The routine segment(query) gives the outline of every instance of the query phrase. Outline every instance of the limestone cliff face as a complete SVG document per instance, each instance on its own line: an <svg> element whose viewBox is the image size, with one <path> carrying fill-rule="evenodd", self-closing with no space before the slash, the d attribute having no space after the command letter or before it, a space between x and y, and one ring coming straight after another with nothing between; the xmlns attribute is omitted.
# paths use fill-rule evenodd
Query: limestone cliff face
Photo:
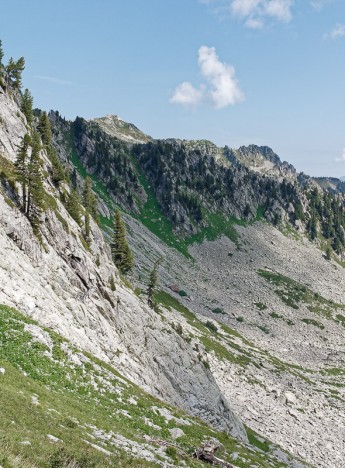
<svg viewBox="0 0 345 468"><path fill-rule="evenodd" d="M246 440L246 434L242 424L234 414L217 386L211 373L205 366L198 350L166 324L163 319L123 284L111 259L110 249L97 225L91 222L91 248L87 250L81 239L81 229L69 215L58 198L53 184L47 178L44 189L56 200L52 207L45 211L42 221L42 242L35 236L28 221L15 204L18 194L11 192L5 180L0 187L0 303L13 306L35 319L41 324L57 331L81 348L114 365L123 374L149 392L183 408L218 428L228 431L242 440ZM0 150L2 158L14 162L18 144L26 131L26 122L15 101L0 90ZM111 276L115 278L116 290L112 291L109 286ZM49 162L43 151L42 158L46 170Z"/></svg>

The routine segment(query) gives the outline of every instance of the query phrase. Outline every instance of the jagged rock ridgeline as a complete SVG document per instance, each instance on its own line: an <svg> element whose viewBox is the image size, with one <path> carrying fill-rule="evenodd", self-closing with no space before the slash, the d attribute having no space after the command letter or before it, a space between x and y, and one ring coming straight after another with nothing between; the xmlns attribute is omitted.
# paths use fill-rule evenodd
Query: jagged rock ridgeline
<svg viewBox="0 0 345 468"><path fill-rule="evenodd" d="M162 140L148 139L144 142L130 141L118 130L119 125L133 127L113 116L87 121L79 117L73 122L67 123L55 113L50 113L57 149L62 160L72 148L73 157L82 162L83 166L103 183L113 199L126 210L142 219L146 218L145 205L148 200L155 205L157 219L162 215L172 227L175 235L187 237L199 234L205 229L217 229L218 218L235 218L250 221L263 218L275 225L286 225L320 243L318 233L325 238L326 243L330 243L335 253L340 257L345 245L345 226L344 195L335 196L341 192L341 182L335 184L325 184L302 173L298 174L293 166L281 160L270 148L253 145L237 149L221 148L206 140L192 141L174 139ZM63 146L67 140L69 148Z"/></svg>

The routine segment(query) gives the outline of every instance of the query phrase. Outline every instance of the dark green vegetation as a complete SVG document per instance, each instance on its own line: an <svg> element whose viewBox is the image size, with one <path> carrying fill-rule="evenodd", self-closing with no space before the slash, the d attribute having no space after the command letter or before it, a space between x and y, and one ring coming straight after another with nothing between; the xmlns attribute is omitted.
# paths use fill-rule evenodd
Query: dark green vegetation
<svg viewBox="0 0 345 468"><path fill-rule="evenodd" d="M1 413L0 424L0 463L5 468L14 466L29 467L33 466L52 467L73 466L77 468L116 466L151 467L158 466L156 461L163 459L157 453L157 446L153 440L161 439L166 445L166 455L169 461L178 465L183 459L190 467L204 466L191 458L193 450L200 445L205 438L217 437L226 449L222 456L229 460L232 452L236 451L240 456L236 465L243 468L252 464L262 467L268 467L270 446L262 453L248 450L226 434L212 431L204 423L177 410L146 394L121 376L110 366L76 349L68 342L55 333L41 328L33 321L5 306L0 306L0 367L6 370L0 374L1 387L0 398ZM129 444L139 448L139 454L135 457L132 452L126 453L116 435L121 434ZM159 412L162 407L177 418L189 420L189 426L175 420L168 421ZM185 434L176 441L170 438L169 428L180 427ZM152 450L152 461L147 461L140 457L140 447ZM249 438L257 446L255 434L248 429ZM34 329L35 339L29 329ZM275 461L274 466L284 466ZM54 442L49 436L57 437ZM26 445L21 442L31 443Z"/></svg>
<svg viewBox="0 0 345 468"><path fill-rule="evenodd" d="M132 253L128 245L126 238L126 234L125 225L123 221L119 210L116 210L113 221L113 237L111 246L112 250L113 261L118 268L121 273L124 274L130 272L133 267L134 262Z"/></svg>
<svg viewBox="0 0 345 468"><path fill-rule="evenodd" d="M117 206L138 219L164 242L188 256L188 246L195 242L201 242L206 239L213 240L224 234L236 243L237 239L236 225L265 219L277 226L282 222L294 233L297 220L304 225L311 239L319 238L330 245L339 256L345 243L342 233L345 222L344 200L342 196L316 189L308 178L279 181L276 177L256 173L229 154L229 149L219 149L209 142L202 141L192 142L176 140L157 140L142 144L129 144L105 133L96 122L89 122L79 117L73 122L66 122L55 114L53 119L54 133L62 135L72 162L82 177L92 174L93 189L102 199L111 211ZM264 154L267 149L253 146L252 150ZM102 226L110 224L105 219L101 219ZM242 206L238 201L243 199L247 202ZM279 158L275 155L276 163L280 164ZM282 212L286 218L281 218Z"/></svg>
<svg viewBox="0 0 345 468"><path fill-rule="evenodd" d="M327 319L335 320L336 321L340 319L336 316L336 312L340 310L345 310L345 306L326 299L317 293L295 281L292 279L278 273L267 270L258 270L258 274L275 287L275 292L285 304L294 309L299 309L300 305L305 305L309 311ZM305 319L302 321L318 326L319 328L323 328L323 324L316 325L312 319Z"/></svg>

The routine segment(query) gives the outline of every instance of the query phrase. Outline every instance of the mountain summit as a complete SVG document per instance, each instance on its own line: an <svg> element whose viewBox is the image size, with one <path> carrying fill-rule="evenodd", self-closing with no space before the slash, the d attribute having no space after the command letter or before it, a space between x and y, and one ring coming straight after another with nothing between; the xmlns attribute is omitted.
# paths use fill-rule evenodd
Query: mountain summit
<svg viewBox="0 0 345 468"><path fill-rule="evenodd" d="M104 117L92 119L92 121L96 122L105 132L112 136L124 141L131 143L146 143L152 139L147 135L146 135L133 124L126 122L119 117L115 115L107 115Z"/></svg>

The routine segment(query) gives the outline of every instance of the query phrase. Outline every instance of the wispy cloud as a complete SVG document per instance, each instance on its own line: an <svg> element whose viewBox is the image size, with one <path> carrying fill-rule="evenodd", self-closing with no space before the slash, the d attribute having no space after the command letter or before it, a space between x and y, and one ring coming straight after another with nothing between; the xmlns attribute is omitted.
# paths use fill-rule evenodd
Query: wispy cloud
<svg viewBox="0 0 345 468"><path fill-rule="evenodd" d="M204 79L204 83L198 88L194 87L190 82L184 82L176 87L170 102L176 104L180 104L186 107L195 107L203 102L210 102L214 108L219 109L235 104L245 99L245 97L239 86L235 75L235 71L234 67L220 61L218 56L214 47L200 46L198 53L198 62L201 74Z"/></svg>
<svg viewBox="0 0 345 468"><path fill-rule="evenodd" d="M230 6L231 12L233 16L243 20L246 27L255 29L263 27L268 19L272 19L276 21L288 23L292 18L292 14L291 10L292 4L292 0L232 0Z"/></svg>
<svg viewBox="0 0 345 468"><path fill-rule="evenodd" d="M318 11L321 11L323 8L325 6L331 2L333 0L311 0L310 3L313 8Z"/></svg>
<svg viewBox="0 0 345 468"><path fill-rule="evenodd" d="M345 36L345 25L343 24L336 24L334 28L328 33L324 34L324 39L329 39L327 38L336 39Z"/></svg>
<svg viewBox="0 0 345 468"><path fill-rule="evenodd" d="M267 22L272 21L287 23L292 19L292 10L293 0L199 0L200 3L215 6L215 12L221 15L229 15L242 21L246 27L253 29L260 29L264 27Z"/></svg>
<svg viewBox="0 0 345 468"><path fill-rule="evenodd" d="M336 158L335 159L336 162L345 162L345 148L344 148L341 156Z"/></svg>
<svg viewBox="0 0 345 468"><path fill-rule="evenodd" d="M61 79L55 77L39 75L37 75L33 76L37 79L50 82L55 84L60 85L69 86L73 84L71 81L69 81Z"/></svg>

